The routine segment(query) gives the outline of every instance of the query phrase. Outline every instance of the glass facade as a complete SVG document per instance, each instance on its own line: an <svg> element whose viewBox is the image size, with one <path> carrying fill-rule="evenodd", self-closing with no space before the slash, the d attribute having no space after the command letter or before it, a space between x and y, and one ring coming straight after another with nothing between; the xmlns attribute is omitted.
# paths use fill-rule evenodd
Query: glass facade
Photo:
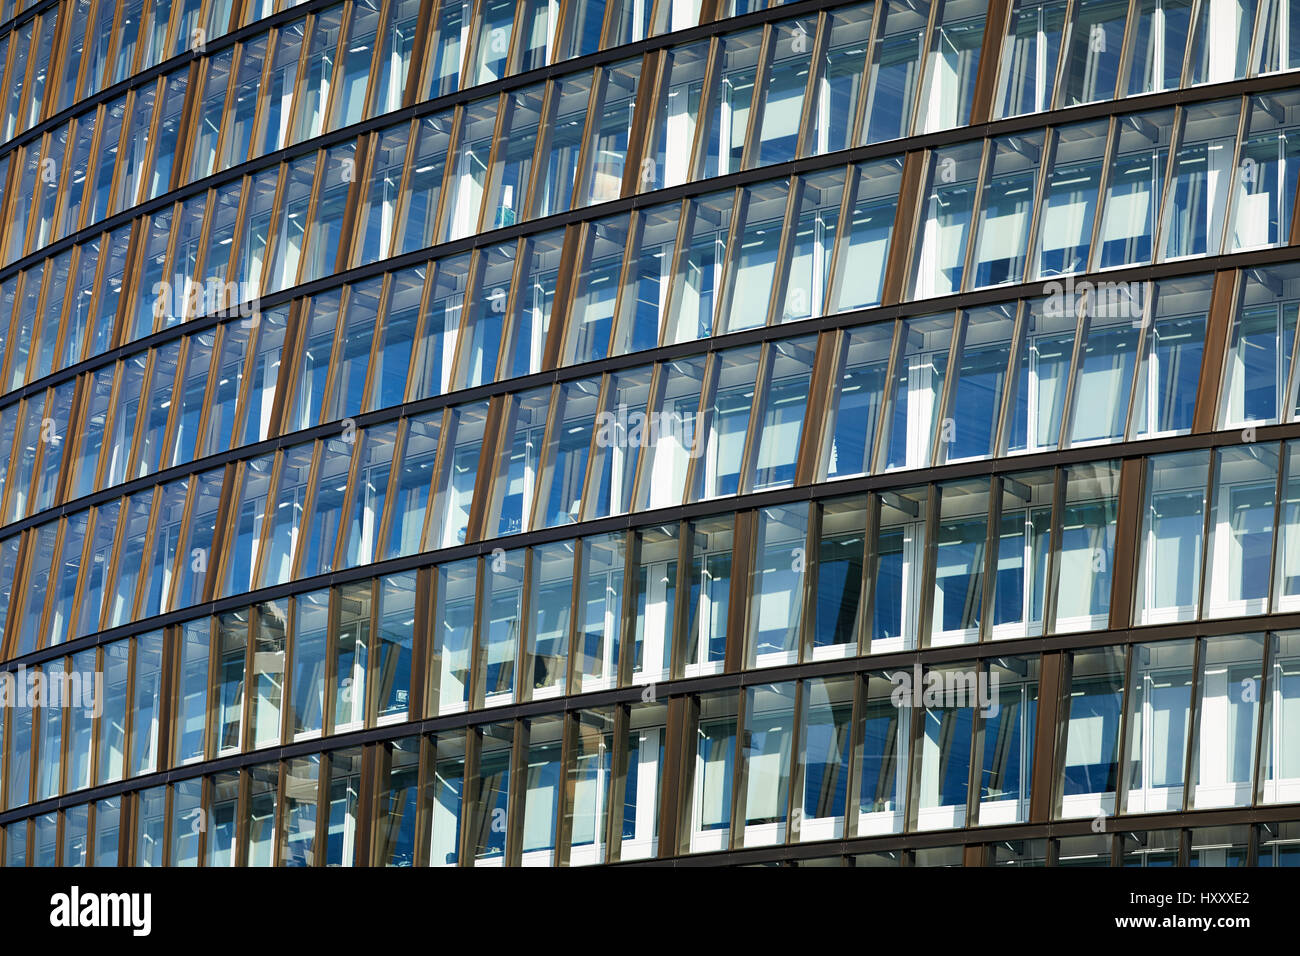
<svg viewBox="0 0 1300 956"><path fill-rule="evenodd" d="M0 860L7 866L578 866L696 857L711 863L878 866L1300 866L1300 89L1300 7L1238 0L815 0L741 4L716 0L208 0L0 0Z"/></svg>

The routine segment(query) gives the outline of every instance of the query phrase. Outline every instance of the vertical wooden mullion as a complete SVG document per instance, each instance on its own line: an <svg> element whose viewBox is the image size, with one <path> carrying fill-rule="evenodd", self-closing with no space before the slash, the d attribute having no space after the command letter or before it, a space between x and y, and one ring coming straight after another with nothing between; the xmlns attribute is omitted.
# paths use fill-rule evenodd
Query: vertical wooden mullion
<svg viewBox="0 0 1300 956"><path fill-rule="evenodd" d="M1235 270L1221 270L1215 273L1206 325L1205 342L1193 416L1192 433L1201 434L1215 430L1219 417L1219 403L1227 350L1233 327L1233 313L1238 303L1236 290L1239 273Z"/></svg>
<svg viewBox="0 0 1300 956"><path fill-rule="evenodd" d="M741 511L736 513L733 525L733 563L730 583L724 672L734 673L751 667L748 626L750 618L751 578L755 561L754 557L757 535L757 511Z"/></svg>
<svg viewBox="0 0 1300 956"><path fill-rule="evenodd" d="M924 92L927 86L926 77L931 64L932 56L937 53L934 39L939 17L939 10L947 4L929 3L927 24L918 62L918 90ZM912 135L917 135L922 131L918 129L924 97L918 94L911 110L909 129Z"/></svg>
<svg viewBox="0 0 1300 956"><path fill-rule="evenodd" d="M787 297L790 270L796 238L798 218L806 181L805 177L792 177L790 185L774 267L771 292L763 324L770 326L782 324L783 319L781 309ZM813 314L821 314L818 303L809 301L810 309Z"/></svg>
<svg viewBox="0 0 1300 956"><path fill-rule="evenodd" d="M972 97L971 125L981 125L989 121L997 107L995 100L1003 42L1009 28L1009 19L1013 5L1009 0L989 0L977 74Z"/></svg>
<svg viewBox="0 0 1300 956"><path fill-rule="evenodd" d="M733 784L731 790L730 821L727 848L732 851L743 848L746 828L749 770L746 752L747 725L750 719L749 697L754 689L742 685L736 691L736 725L733 764ZM687 804L692 802L688 797Z"/></svg>
<svg viewBox="0 0 1300 956"><path fill-rule="evenodd" d="M698 497L697 489L705 479L701 469L705 467L704 443L708 440L708 434L714 425L713 407L715 402L717 382L721 374L720 366L722 361L720 353L712 352L708 356L701 387L697 418L697 427L692 437L692 447L688 462L683 499L688 502Z"/></svg>
<svg viewBox="0 0 1300 956"><path fill-rule="evenodd" d="M1164 178L1163 188L1161 194L1162 200L1171 195L1170 189L1178 159L1178 154L1184 140L1187 117L1187 108L1180 105L1176 109ZM1160 261L1165 233L1166 216L1162 210L1155 224L1155 233L1152 241L1151 262ZM1189 36L1188 51L1188 61L1190 65L1192 44ZM1194 27L1195 19L1190 22Z"/></svg>
<svg viewBox="0 0 1300 956"><path fill-rule="evenodd" d="M255 649L260 629L255 606L248 608L248 615L244 665L243 669L240 736L241 735L240 752L249 752L255 748L251 725L252 701L255 691Z"/></svg>
<svg viewBox="0 0 1300 956"><path fill-rule="evenodd" d="M1056 742L1061 702L1068 701L1069 674L1067 674L1069 660L1065 651L1048 651L1041 656L1039 696L1036 718L1029 818L1029 823L1044 823L1051 819L1054 810L1053 801L1057 759Z"/></svg>
<svg viewBox="0 0 1300 956"><path fill-rule="evenodd" d="M895 305L901 302L906 293L906 278L909 272L908 263L912 249L912 236L921 206L924 201L924 187L928 163L926 150L917 150L905 154L902 174L900 196L892 228L881 300L881 305ZM841 241L841 237L837 237L837 244Z"/></svg>
<svg viewBox="0 0 1300 956"><path fill-rule="evenodd" d="M585 200L594 168L595 134L598 118L603 110L603 104L608 92L609 80L608 68L597 66L593 72L577 165L574 185L570 197L569 209L581 209L586 205ZM541 176L540 170L537 170L537 178ZM535 210L537 208L535 200L532 205Z"/></svg>
<svg viewBox="0 0 1300 956"><path fill-rule="evenodd" d="M308 486L299 533L299 540L290 559L291 567L291 577L295 579L302 575L302 565L307 547L306 542L310 533L310 525L321 483L321 473L327 446L327 439L317 439L314 444L312 462L309 468ZM285 452L280 450L276 457L272 494L277 493ZM264 522L263 538L259 548L259 557L264 554L270 522ZM261 569L259 565L259 582Z"/></svg>
<svg viewBox="0 0 1300 956"><path fill-rule="evenodd" d="M551 395L548 405L549 411L545 427L537 478L526 516L525 530L535 528L540 516L538 512L543 496L544 486L554 481L553 472L549 482L544 477L547 467L553 457L547 453L555 440L556 430L561 427L565 411L564 385L557 383L552 386Z"/></svg>
<svg viewBox="0 0 1300 956"><path fill-rule="evenodd" d="M703 156L709 135L710 119L713 107L719 102L719 74L721 67L722 43L718 35L711 38L697 115L700 118L696 125L685 181L690 182L699 179L703 166Z"/></svg>
<svg viewBox="0 0 1300 956"><path fill-rule="evenodd" d="M516 254L503 322L503 332L496 362L494 364L494 381L502 381L511 377L511 361L509 357L517 340L522 309L522 300L525 296L526 274L525 262L530 238L522 236L515 245ZM567 316L552 313L552 321L558 321L562 324L567 324ZM474 256L475 260L480 260L481 256Z"/></svg>
<svg viewBox="0 0 1300 956"><path fill-rule="evenodd" d="M339 516L338 536L334 546L332 567L336 569L342 567L346 553L349 534L348 529L357 486L366 437L365 432L361 432L351 444L351 456L343 500Z"/></svg>
<svg viewBox="0 0 1300 956"><path fill-rule="evenodd" d="M646 150L653 147L654 134L651 122L661 113L655 112L655 104L659 103L659 89L664 80L664 65L666 58L663 51L654 51L643 54L630 128L626 158L619 196L626 197L636 194L640 189ZM618 6L611 3L607 9L612 13Z"/></svg>
<svg viewBox="0 0 1300 956"><path fill-rule="evenodd" d="M320 12L313 11L305 18L302 39L295 76L289 114L285 126L287 139L293 139L300 112L304 107L303 87L308 69L316 25L320 18ZM324 102L321 106L322 114L322 129L324 129L328 104ZM268 48L267 55L268 69L273 60L274 52Z"/></svg>
<svg viewBox="0 0 1300 956"><path fill-rule="evenodd" d="M820 84L824 76L831 29L830 15L824 10L817 13L817 22L814 28L814 37L808 77L805 88L795 152L796 157L803 158L809 156L815 148L812 141L814 128L813 118L817 111Z"/></svg>
<svg viewBox="0 0 1300 956"><path fill-rule="evenodd" d="M885 416L893 402L887 392L881 410L881 426L876 429L868 469L869 474L883 470L885 458L888 452L888 444L885 438L886 433L891 430L885 427ZM899 365L903 362L906 345L906 332L904 322L896 320L894 324L894 331L885 379L887 390L891 388L899 372Z"/></svg>
<svg viewBox="0 0 1300 956"><path fill-rule="evenodd" d="M671 651L669 680L676 680L683 676L689 643L696 638L688 632L693 617L690 605L691 566L694 548L694 532L692 523L682 519L678 524L678 558L676 563L675 594L687 596L674 602L674 618L669 636L671 640Z"/></svg>
<svg viewBox="0 0 1300 956"><path fill-rule="evenodd" d="M1193 796L1196 785L1195 781L1199 768L1199 751L1198 742L1201 719L1201 708L1200 699L1203 692L1201 685L1201 675L1205 662L1205 638L1197 638L1194 642L1192 681L1189 693L1189 717L1183 768L1183 790L1181 808L1184 812L1194 806ZM1136 688L1126 685L1125 699ZM1120 750L1121 760L1125 760L1126 751ZM1127 684L1135 684L1136 673ZM1134 654L1134 648L1130 647L1130 655ZM1266 651L1268 638L1264 641Z"/></svg>
<svg viewBox="0 0 1300 956"><path fill-rule="evenodd" d="M737 187L733 192L733 205L727 228L727 236L723 256L721 285L713 306L714 313L709 321L713 336L722 335L726 330L723 325L725 316L729 314L733 298L743 225L748 216L750 201L750 190L744 187Z"/></svg>
<svg viewBox="0 0 1300 956"><path fill-rule="evenodd" d="M592 431L584 473L580 514L580 520L590 520L595 517L592 491L595 479L596 461L600 459L601 429L597 427ZM597 396L596 408L602 412L607 412L615 393L613 384L614 374L604 373L601 378ZM609 469L609 462L602 462L602 469Z"/></svg>
<svg viewBox="0 0 1300 956"><path fill-rule="evenodd" d="M947 463L949 441L945 441L946 423L952 419L959 375L945 375L940 391L939 402L940 411L931 427L929 460L924 464L937 466ZM960 368L969 325L969 311L960 308L956 313L947 356L948 368Z"/></svg>
<svg viewBox="0 0 1300 956"><path fill-rule="evenodd" d="M417 17L414 41L401 103L402 107L409 107L423 99L423 92L427 87L426 73L432 60L426 61L430 47L430 38L436 33L432 21L437 0L421 0Z"/></svg>
<svg viewBox="0 0 1300 956"><path fill-rule="evenodd" d="M628 741L630 733L630 705L622 704L614 706L613 719L613 744L611 756L609 799L604 827L604 838L607 849L605 862L617 862L621 859L622 829L622 814L616 810L626 805L626 796L629 757L628 752Z"/></svg>
<svg viewBox="0 0 1300 956"><path fill-rule="evenodd" d="M1273 734L1272 720L1274 705L1273 671L1280 637L1272 631L1264 634L1264 645L1259 696L1260 703L1252 767L1250 806L1257 806L1264 800L1265 773L1271 762L1271 752L1267 757L1264 751L1265 740L1271 747ZM1189 733L1188 750L1196 745L1196 739ZM1185 790L1190 791L1193 785L1191 778L1186 777ZM1195 708L1199 714L1200 707L1198 702ZM1252 826L1252 833L1258 830Z"/></svg>
<svg viewBox="0 0 1300 956"><path fill-rule="evenodd" d="M762 27L762 32L751 103L747 123L744 145L742 149L741 169L749 169L755 167L759 148L759 132L762 126L762 120L775 52L776 37L773 25L769 22Z"/></svg>
<svg viewBox="0 0 1300 956"><path fill-rule="evenodd" d="M1238 97L1240 101L1238 123L1236 133L1236 153L1233 169L1240 171L1245 169L1244 162L1247 145L1246 136L1251 109L1249 96ZM1229 190L1220 228L1221 233L1217 247L1206 251L1211 255L1228 253L1229 240L1232 230L1233 218L1237 210L1237 193L1242 190L1234 188ZM1239 172L1239 180L1245 176Z"/></svg>
<svg viewBox="0 0 1300 956"><path fill-rule="evenodd" d="M513 722L511 757L510 787L507 799L507 826L504 865L509 866L520 866L522 851L524 814L526 802L526 785L528 758L531 740L530 718L520 718Z"/></svg>
<svg viewBox="0 0 1300 956"><path fill-rule="evenodd" d="M759 364L742 453L741 468L739 478L739 493L744 494L752 492L757 463L758 447L761 437L763 413L770 395L772 377L776 358L774 354L775 349L772 343L766 343L761 347Z"/></svg>
<svg viewBox="0 0 1300 956"><path fill-rule="evenodd" d="M857 656L870 655L873 630L874 585L879 559L879 548L878 544L881 500L879 492L870 492L866 499L866 519L864 533L863 569L860 585L860 594L858 618L856 623L857 633Z"/></svg>
<svg viewBox="0 0 1300 956"><path fill-rule="evenodd" d="M1004 478L994 475L989 478L988 491L988 525L984 546L984 567L981 596L981 609L978 641L983 642L991 640L993 624L992 620L1001 536L1002 503L1004 490Z"/></svg>

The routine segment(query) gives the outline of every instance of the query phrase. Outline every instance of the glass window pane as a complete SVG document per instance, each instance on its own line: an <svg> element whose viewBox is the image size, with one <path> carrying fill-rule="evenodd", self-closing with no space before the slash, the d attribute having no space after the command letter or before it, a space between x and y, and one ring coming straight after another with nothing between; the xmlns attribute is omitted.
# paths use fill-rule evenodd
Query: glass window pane
<svg viewBox="0 0 1300 956"><path fill-rule="evenodd" d="M761 115L752 165L769 165L794 160L798 151L802 115L812 60L812 55L817 26L815 16L775 23L771 36L772 44L764 84Z"/></svg>
<svg viewBox="0 0 1300 956"><path fill-rule="evenodd" d="M1247 112L1246 140L1242 143L1232 205L1232 218L1224 252L1265 248L1285 243L1290 232L1300 157L1300 129L1296 128L1296 115L1300 100L1293 91L1252 97Z"/></svg>
<svg viewBox="0 0 1300 956"><path fill-rule="evenodd" d="M1024 328L1011 369L1012 380L1010 402L1000 443L1008 455L1055 449L1059 442L1070 365L1073 354L1078 316L1075 299L1069 295L1042 300L1030 300L1024 303Z"/></svg>
<svg viewBox="0 0 1300 956"><path fill-rule="evenodd" d="M667 363L659 368L659 394L657 411L659 427L647 440L647 458L641 469L637 500L643 510L683 503L690 463L704 452L704 438L696 434L702 423L700 419L703 383L705 375L705 358L699 357Z"/></svg>
<svg viewBox="0 0 1300 956"><path fill-rule="evenodd" d="M997 432L1014 344L1016 317L1014 303L972 309L962 315L961 348L954 370L947 416L942 423L937 450L941 461L950 462L966 459L990 457L996 453Z"/></svg>
<svg viewBox="0 0 1300 956"><path fill-rule="evenodd" d="M590 222L584 229L567 332L568 342L565 352L565 364L578 364L603 358L608 355L625 249L628 239L631 213ZM654 340L657 345L657 325Z"/></svg>
<svg viewBox="0 0 1300 956"><path fill-rule="evenodd" d="M1297 406L1289 376L1294 347L1297 318L1300 313L1300 273L1291 267L1281 266L1267 269L1247 270L1243 275L1225 362L1223 393L1220 399L1220 427L1248 424L1270 424L1291 419Z"/></svg>
<svg viewBox="0 0 1300 956"><path fill-rule="evenodd" d="M882 7L876 15L883 20L874 41L869 70L869 90L861 145L895 139L910 135L931 0L881 0Z"/></svg>
<svg viewBox="0 0 1300 956"><path fill-rule="evenodd" d="M323 590L296 597L292 655L293 670L291 683L292 709L289 718L289 735L296 740L321 734L325 700L324 693L329 615L329 590Z"/></svg>
<svg viewBox="0 0 1300 956"><path fill-rule="evenodd" d="M738 696L736 691L725 691L700 695L697 733L691 735L695 745L692 758L694 765L689 841L690 853L722 850L728 847L731 819L733 777L735 772Z"/></svg>
<svg viewBox="0 0 1300 956"><path fill-rule="evenodd" d="M692 161L709 54L709 40L680 44L666 49L660 89L660 101L656 106L653 133L640 172L640 190L646 192L680 184L693 179Z"/></svg>
<svg viewBox="0 0 1300 956"><path fill-rule="evenodd" d="M1248 69L1253 31L1258 0L1206 0L1199 5L1191 36L1189 81L1193 84L1223 82L1244 77Z"/></svg>
<svg viewBox="0 0 1300 956"><path fill-rule="evenodd" d="M1196 393L1199 382L1212 282L1210 275L1163 280L1154 285L1154 303L1141 352L1129 428L1131 438L1188 433L1192 427Z"/></svg>
<svg viewBox="0 0 1300 956"><path fill-rule="evenodd" d="M369 653L372 644L371 615L373 598L371 580L345 585L336 592L338 624L330 642L333 672L332 734L358 729L364 725Z"/></svg>
<svg viewBox="0 0 1300 956"><path fill-rule="evenodd" d="M1235 173L1236 139L1241 103L1234 99L1190 106L1180 112L1178 144L1171 161L1169 193L1164 203L1158 261L1218 254L1221 246L1226 209Z"/></svg>
<svg viewBox="0 0 1300 956"><path fill-rule="evenodd" d="M494 706L514 702L516 659L518 654L523 600L524 575L526 550L508 552L496 552L484 565L484 598L480 608L479 659L476 663L476 676L482 689L477 693L482 706Z"/></svg>
<svg viewBox="0 0 1300 956"><path fill-rule="evenodd" d="M986 5L973 0L944 0L940 14L936 20L926 61L925 81L918 110L918 132L933 132L968 124L985 28Z"/></svg>
<svg viewBox="0 0 1300 956"><path fill-rule="evenodd" d="M1133 42L1127 85L1121 84L1121 94L1130 96L1179 88L1186 53L1188 33L1194 4L1193 0L1138 0L1135 10L1136 20L1132 32Z"/></svg>
<svg viewBox="0 0 1300 956"><path fill-rule="evenodd" d="M505 95L501 107L504 112L500 137L493 157L487 185L487 221L483 224L486 229L501 228L527 218L528 189L531 177L533 155L541 130L541 119L546 84L540 83Z"/></svg>
<svg viewBox="0 0 1300 956"><path fill-rule="evenodd" d="M217 616L216 645L215 727L217 736L216 747L217 756L242 751L243 705L249 622L247 609Z"/></svg>
<svg viewBox="0 0 1300 956"><path fill-rule="evenodd" d="M1128 754L1125 763L1125 813L1178 811L1182 805L1191 708L1194 640L1136 645L1132 651L1129 681L1129 711L1127 717Z"/></svg>
<svg viewBox="0 0 1300 956"><path fill-rule="evenodd" d="M1137 621L1143 625L1196 618L1199 603L1206 492L1210 455L1207 450L1152 456L1149 461L1136 597Z"/></svg>
<svg viewBox="0 0 1300 956"><path fill-rule="evenodd" d="M673 272L673 252L681 209L681 203L669 203L633 213L632 233L629 239L627 270L619 301L619 313L610 349L612 355L652 348L659 344L665 318Z"/></svg>
<svg viewBox="0 0 1300 956"><path fill-rule="evenodd" d="M396 458L388 507L393 514L389 521L385 559L417 553L421 550L427 509L433 490L434 469L442 416L440 412L406 420L405 432Z"/></svg>
<svg viewBox="0 0 1300 956"><path fill-rule="evenodd" d="M980 825L1028 821L1038 698L1039 659L1033 656L990 661L987 666L987 686L977 733L982 735L983 762L978 809Z"/></svg>
<svg viewBox="0 0 1300 956"><path fill-rule="evenodd" d="M279 866L312 866L316 863L318 850L315 837L319 808L318 803L320 764L320 754L310 754L287 761L285 769L284 839L281 845Z"/></svg>
<svg viewBox="0 0 1300 956"><path fill-rule="evenodd" d="M882 418L881 459L885 470L925 467L931 463L934 434L941 424L941 402L948 370L950 349L954 327L954 314L945 314L907 320L901 326L889 404Z"/></svg>
<svg viewBox="0 0 1300 956"><path fill-rule="evenodd" d="M1040 212L1031 278L1048 278L1087 271L1094 228L1099 184L1104 166L1108 121L1100 120L1060 128L1054 131L1043 201Z"/></svg>
<svg viewBox="0 0 1300 956"><path fill-rule="evenodd" d="M1116 86L1125 40L1129 3L1125 0L1077 0L1067 35L1058 106L1064 107L1113 98L1116 94Z"/></svg>
<svg viewBox="0 0 1300 956"><path fill-rule="evenodd" d="M935 577L931 616L930 646L977 642L983 614L984 569L989 527L989 482L983 478L944 483L939 490L940 515L933 544L935 559Z"/></svg>
<svg viewBox="0 0 1300 956"><path fill-rule="evenodd" d="M721 37L717 74L709 105L710 113L705 126L702 178L711 178L739 171L745 154L747 129L753 102L757 65L762 43L762 29L753 29Z"/></svg>
<svg viewBox="0 0 1300 956"><path fill-rule="evenodd" d="M745 188L739 194L735 227L735 246L728 266L719 318L719 332L737 331L766 324L782 237L789 191L789 181L781 181Z"/></svg>
<svg viewBox="0 0 1300 956"><path fill-rule="evenodd" d="M830 407L827 414L826 449L822 454L826 479L850 477L870 472L873 462L874 445L886 391L886 382L895 326L893 322L884 322L849 331L845 334Z"/></svg>
<svg viewBox="0 0 1300 956"><path fill-rule="evenodd" d="M962 289L983 147L983 143L976 142L932 151L929 158L929 169L916 236L912 278L911 299L919 299L951 294Z"/></svg>
<svg viewBox="0 0 1300 956"><path fill-rule="evenodd" d="M689 677L721 672L726 650L733 556L734 521L729 517L704 519L690 523L692 562L689 571L690 591L687 615L687 628L683 637L685 676Z"/></svg>
<svg viewBox="0 0 1300 956"><path fill-rule="evenodd" d="M929 504L928 489L923 487L881 494L877 499L878 515L872 567L868 570L870 589L870 641L868 648L871 653L885 653L915 648L917 639L917 616L926 514Z"/></svg>
<svg viewBox="0 0 1300 956"><path fill-rule="evenodd" d="M478 762L478 797L465 808L467 825L471 834L470 852L475 866L503 866L509 825L508 810L512 783L511 779L514 723L499 723L488 725L477 731L480 735Z"/></svg>
<svg viewBox="0 0 1300 956"><path fill-rule="evenodd" d="M1266 613L1267 607L1273 540L1275 502L1279 463L1279 444L1271 443L1227 447L1217 455L1206 558L1206 592L1205 617L1219 617Z"/></svg>
<svg viewBox="0 0 1300 956"><path fill-rule="evenodd" d="M1068 671L1068 687L1062 702L1062 755L1063 777L1061 802L1057 808L1057 817L1064 819L1114 814L1118 782L1120 725L1124 684L1124 650L1118 646L1071 652Z"/></svg>
<svg viewBox="0 0 1300 956"><path fill-rule="evenodd" d="M759 846L785 842L787 824L795 709L795 681L754 687L746 689L744 741L741 754L746 791L744 797L745 816L741 843L745 846Z"/></svg>
<svg viewBox="0 0 1300 956"><path fill-rule="evenodd" d="M594 99L591 108L595 113L593 120L593 140L588 147L590 154L589 167L581 172L585 182L584 192L576 198L575 206L587 206L619 198L626 175L625 167L641 68L640 58L601 70L598 101Z"/></svg>
<svg viewBox="0 0 1300 956"><path fill-rule="evenodd" d="M1251 803L1257 746L1264 634L1204 638L1199 684L1196 738L1192 743L1194 792L1189 805L1194 808L1243 806Z"/></svg>
<svg viewBox="0 0 1300 956"><path fill-rule="evenodd" d="M804 603L804 577L808 531L808 505L798 504L790 506L760 509L757 513L757 534L753 569L750 575L750 609L748 624L746 667L782 666L796 662L799 656Z"/></svg>
<svg viewBox="0 0 1300 956"><path fill-rule="evenodd" d="M903 832L911 734L912 712L910 696L900 694L898 705L891 697L897 686L891 673L868 673L859 729L861 743L855 749L853 765L860 772L856 836Z"/></svg>
<svg viewBox="0 0 1300 956"><path fill-rule="evenodd" d="M403 184L405 207L403 211L404 221L399 222L393 252L404 253L432 245L435 241L439 201L442 194L454 114L447 111L418 119L414 133L414 147L409 176ZM454 2L443 6L458 5Z"/></svg>
<svg viewBox="0 0 1300 956"><path fill-rule="evenodd" d="M1042 158L1043 137L1040 132L996 138L990 145L989 165L982 191L976 227L970 282L972 288L1017 283L1024 277L1029 233L1034 220L1038 173Z"/></svg>
<svg viewBox="0 0 1300 956"><path fill-rule="evenodd" d="M702 423L703 460L696 463L692 499L704 500L740 493L746 440L761 358L761 346L734 348L718 354L713 359L711 395Z"/></svg>
<svg viewBox="0 0 1300 956"><path fill-rule="evenodd" d="M1066 468L1064 505L1056 520L1060 525L1060 550L1056 556L1057 566L1053 574L1057 588L1055 615L1055 632L1100 630L1108 625L1116 527L1117 500L1120 468L1117 462L1094 463Z"/></svg>
<svg viewBox="0 0 1300 956"><path fill-rule="evenodd" d="M285 672L286 635L288 606L286 600L257 605L254 610L255 618L254 643L252 654L250 721L250 740L253 749L275 745L281 742L281 711Z"/></svg>
<svg viewBox="0 0 1300 956"><path fill-rule="evenodd" d="M823 507L820 522L820 538L817 544L816 560L815 593L811 606L813 614L811 656L813 660L849 656L857 652L864 592L865 551L867 510L865 497L829 500Z"/></svg>
<svg viewBox="0 0 1300 956"><path fill-rule="evenodd" d="M524 678L527 682L527 692L534 700L562 695L566 691L575 571L573 542L555 542L531 549L532 571L529 590L529 618L527 622L527 649Z"/></svg>
<svg viewBox="0 0 1300 956"><path fill-rule="evenodd" d="M555 861L556 833L563 773L562 754L565 721L563 717L541 717L526 721L528 748L526 758L526 776L523 803L522 866L553 866Z"/></svg>
<svg viewBox="0 0 1300 956"><path fill-rule="evenodd" d="M632 659L632 682L636 684L653 683L670 678L672 664L673 636L676 617L680 536L677 524L647 529L637 532L636 566L630 570L634 580L630 584L635 588Z"/></svg>

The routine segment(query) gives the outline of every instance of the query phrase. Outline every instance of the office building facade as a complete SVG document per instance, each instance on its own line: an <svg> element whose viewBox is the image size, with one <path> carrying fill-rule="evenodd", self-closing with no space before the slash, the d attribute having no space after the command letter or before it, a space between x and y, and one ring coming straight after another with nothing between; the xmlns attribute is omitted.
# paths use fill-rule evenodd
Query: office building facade
<svg viewBox="0 0 1300 956"><path fill-rule="evenodd" d="M1295 865L1300 859L1300 4L1287 0L609 0L3 0L0 24L0 853L4 866Z"/></svg>

